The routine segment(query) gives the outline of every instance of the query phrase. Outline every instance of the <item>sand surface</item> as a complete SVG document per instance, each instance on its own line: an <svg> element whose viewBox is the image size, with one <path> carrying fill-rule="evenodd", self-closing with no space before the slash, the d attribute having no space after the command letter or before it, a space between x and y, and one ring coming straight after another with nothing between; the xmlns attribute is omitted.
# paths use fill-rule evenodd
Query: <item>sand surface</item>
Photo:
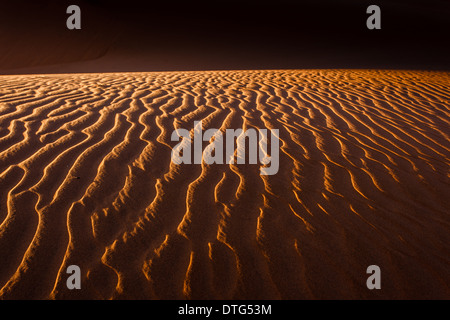
<svg viewBox="0 0 450 320"><path fill-rule="evenodd" d="M171 72L0 76L0 299L232 299L283 299L450 298L450 130L450 72L345 70ZM280 129L280 169L276 175L260 176L259 165L176 165L170 161L171 151L176 143L169 138L175 128L192 129L194 121L202 120L204 128L257 128ZM377 264L381 270L381 291L366 288L366 267ZM69 290L66 285L69 265L79 265L82 274L81 290Z"/></svg>

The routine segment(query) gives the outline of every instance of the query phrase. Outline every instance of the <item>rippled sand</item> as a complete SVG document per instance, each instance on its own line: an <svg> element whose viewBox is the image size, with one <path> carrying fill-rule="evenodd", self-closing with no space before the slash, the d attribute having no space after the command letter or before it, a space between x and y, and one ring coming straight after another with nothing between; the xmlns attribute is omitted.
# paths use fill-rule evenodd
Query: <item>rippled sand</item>
<svg viewBox="0 0 450 320"><path fill-rule="evenodd" d="M219 299L450 298L450 140L450 76L449 72L316 70L312 71L234 71L0 76L0 298L7 299L127 299ZM170 140L174 127L192 129L199 119L205 128L257 128L280 129L280 170L275 176L260 176L259 165L176 165L170 161L172 148L178 143ZM368 290L366 269L370 264L381 267L381 290ZM67 268L78 264L82 273L81 290L66 288Z"/></svg>

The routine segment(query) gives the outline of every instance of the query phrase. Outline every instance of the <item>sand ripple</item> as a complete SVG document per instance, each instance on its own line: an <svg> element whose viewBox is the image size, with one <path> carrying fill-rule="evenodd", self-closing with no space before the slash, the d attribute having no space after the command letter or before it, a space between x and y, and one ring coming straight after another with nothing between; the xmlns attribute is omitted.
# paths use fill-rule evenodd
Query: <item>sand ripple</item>
<svg viewBox="0 0 450 320"><path fill-rule="evenodd" d="M450 141L450 74L437 72L316 70L312 71L239 71L1 76L0 86L0 297L4 299L131 299L218 299L425 298L450 298ZM271 128L280 130L280 170L275 176L260 176L258 165L175 165L169 161L174 144L169 137L175 128L190 128L200 119L205 128ZM82 269L82 290L67 290L67 267L73 263ZM382 273L382 290L368 290L366 268L372 264L380 266Z"/></svg>

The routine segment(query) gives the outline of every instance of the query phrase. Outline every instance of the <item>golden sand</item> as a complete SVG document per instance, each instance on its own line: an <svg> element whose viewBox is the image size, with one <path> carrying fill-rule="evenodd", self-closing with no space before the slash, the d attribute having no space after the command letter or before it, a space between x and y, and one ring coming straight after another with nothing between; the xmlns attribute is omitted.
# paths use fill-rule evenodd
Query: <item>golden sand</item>
<svg viewBox="0 0 450 320"><path fill-rule="evenodd" d="M450 298L450 141L450 74L446 72L350 70L277 70L271 71L232 71L0 76L0 298L7 299L209 299L283 299ZM176 143L169 138L175 128L193 128L193 123L201 119L207 128L255 128L280 129L280 170L275 176L261 176L258 165L176 165L170 161L171 151ZM382 290L369 290L366 286L366 267L377 264L381 270ZM82 275L82 290L68 290L66 269L71 265L79 265Z"/></svg>

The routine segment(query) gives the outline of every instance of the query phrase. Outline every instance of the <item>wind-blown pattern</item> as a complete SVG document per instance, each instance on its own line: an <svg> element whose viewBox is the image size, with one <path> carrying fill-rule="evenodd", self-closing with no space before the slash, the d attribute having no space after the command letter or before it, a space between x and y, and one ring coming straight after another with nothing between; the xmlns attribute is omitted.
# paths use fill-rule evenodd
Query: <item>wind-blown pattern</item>
<svg viewBox="0 0 450 320"><path fill-rule="evenodd" d="M288 299L362 298L450 298L450 142L450 74L444 72L347 70L276 70L272 71L230 71L0 76L0 297L4 299ZM170 161L171 150L178 142L170 140L174 128L194 129L194 121L201 121L205 129L280 129L280 166L277 175L265 176L259 174L259 165L216 164L176 165ZM375 264L381 268L382 290L369 290L366 286L366 267ZM81 289L69 290L66 285L69 265L79 265L81 272Z"/></svg>

